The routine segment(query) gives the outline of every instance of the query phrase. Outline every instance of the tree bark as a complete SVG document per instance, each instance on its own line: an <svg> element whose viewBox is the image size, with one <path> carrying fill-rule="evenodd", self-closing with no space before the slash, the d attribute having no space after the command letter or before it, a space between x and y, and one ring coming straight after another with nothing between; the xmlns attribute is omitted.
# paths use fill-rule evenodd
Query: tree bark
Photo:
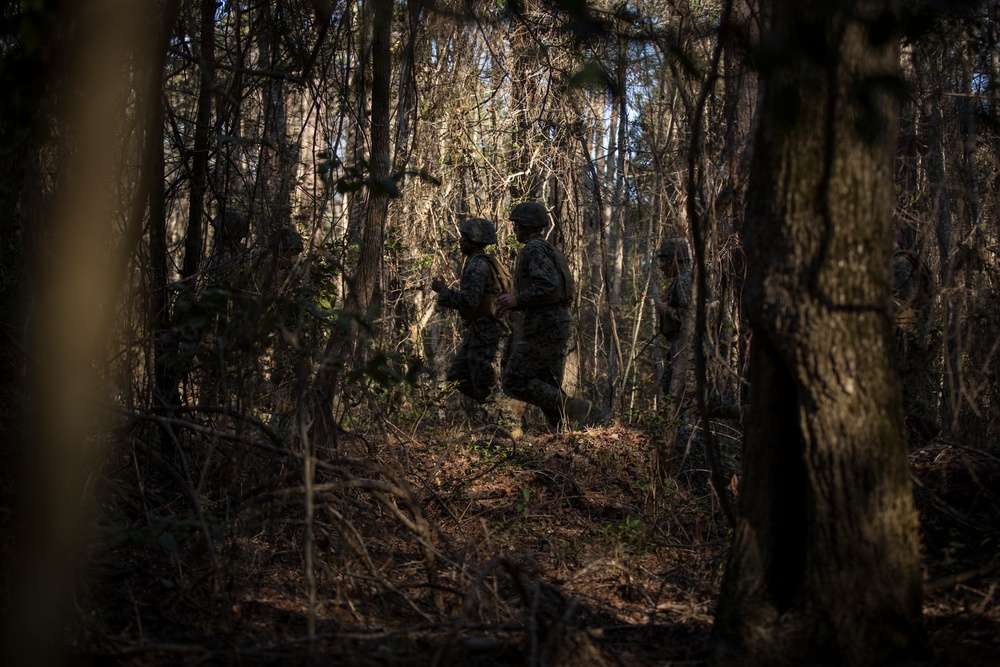
<svg viewBox="0 0 1000 667"><path fill-rule="evenodd" d="M180 406L177 375L171 368L171 354L176 355L176 345L170 345L168 333L171 320L169 290L169 262L166 211L164 137L164 107L162 98L163 72L167 45L180 8L179 0L166 0L161 4L159 14L163 27L157 37L159 42L154 65L151 69L145 109L146 150L149 151L148 236L150 267L148 322L153 341L153 375L151 383L154 406ZM172 447L168 429L161 427L159 433L161 452Z"/></svg>
<svg viewBox="0 0 1000 667"><path fill-rule="evenodd" d="M212 120L212 103L214 82L215 12L215 0L203 0L201 4L201 20L199 36L199 56L201 73L195 125L194 141L191 156L191 174L189 220L185 242L185 249L182 278L191 279L200 269L203 248L205 201L208 179L209 149Z"/></svg>
<svg viewBox="0 0 1000 667"><path fill-rule="evenodd" d="M765 84L763 116L756 138L744 235L748 264L745 305L754 335L750 358L750 404L746 422L742 503L716 618L718 663L748 665L870 665L910 654L921 648L921 578L917 526L908 477L899 388L894 365L889 299L888 230L893 200L892 164L897 108L888 86L898 72L898 42L882 30L899 10L895 2L870 0L834 4L776 0L771 43L779 57L761 74Z"/></svg>
<svg viewBox="0 0 1000 667"><path fill-rule="evenodd" d="M373 31L371 55L372 67L371 148L369 164L370 168L365 194L364 225L361 235L360 257L349 302L352 308L362 315L366 314L371 307L381 266L386 216L392 186L389 180L390 142L391 36L393 6L391 0L374 0L372 8Z"/></svg>

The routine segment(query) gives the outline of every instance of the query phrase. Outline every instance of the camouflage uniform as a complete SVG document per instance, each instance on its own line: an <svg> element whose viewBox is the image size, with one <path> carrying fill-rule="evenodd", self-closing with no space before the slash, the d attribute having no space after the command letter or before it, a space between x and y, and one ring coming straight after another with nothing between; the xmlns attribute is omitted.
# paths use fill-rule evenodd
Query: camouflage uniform
<svg viewBox="0 0 1000 667"><path fill-rule="evenodd" d="M693 355L694 318L690 316L693 302L693 279L690 267L690 256L685 242L682 238L665 240L659 256L673 255L673 248L678 247L677 258L680 269L668 287L665 296L666 309L659 317L659 329L669 344L669 348L663 374L660 381L660 388L663 393L679 399L688 397L694 390L692 378L694 368Z"/></svg>
<svg viewBox="0 0 1000 667"><path fill-rule="evenodd" d="M462 341L447 371L446 380L458 382L459 391L481 403L486 401L497 382L498 375L497 366L501 342L507 331L503 324L495 319L492 313L496 298L500 291L500 284L485 252L479 250L467 257L462 273L458 291L446 287L439 292L438 303L441 307L458 310L467 326Z"/></svg>
<svg viewBox="0 0 1000 667"><path fill-rule="evenodd" d="M929 405L934 395L934 383L926 369L933 365L931 361L937 351L938 345L930 334L927 316L931 301L931 277L926 265L914 250L897 249L892 257L894 322L898 371L902 386L904 416L909 440L914 443L930 440L940 432L940 427Z"/></svg>
<svg viewBox="0 0 1000 667"><path fill-rule="evenodd" d="M561 418L561 402L566 399L561 387L568 342L572 333L573 321L569 308L569 297L555 257L555 250L542 236L536 236L527 242L518 257L517 267L514 274L516 297L523 314L523 320L515 336L512 351L503 373L502 384L504 391L513 398L539 406L552 426L558 424Z"/></svg>

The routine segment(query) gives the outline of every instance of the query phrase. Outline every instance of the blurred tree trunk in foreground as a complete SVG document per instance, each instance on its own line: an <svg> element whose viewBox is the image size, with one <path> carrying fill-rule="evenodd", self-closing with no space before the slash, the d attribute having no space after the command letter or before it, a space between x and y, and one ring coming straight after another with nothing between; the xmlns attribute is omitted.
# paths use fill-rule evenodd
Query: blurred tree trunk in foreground
<svg viewBox="0 0 1000 667"><path fill-rule="evenodd" d="M742 504L715 624L721 664L760 665L810 664L871 665L912 653L921 645L921 577L916 517L912 505L889 309L888 242L892 204L897 72L896 3L883 1L858 1L833 5L780 0L773 3L773 27L763 68L764 108L755 146L744 235L748 269L744 304L754 335L750 358L750 406L746 421Z"/></svg>
<svg viewBox="0 0 1000 667"><path fill-rule="evenodd" d="M132 3L121 0L103 0L81 6L46 6L55 24L68 25L66 61L50 63L52 69L38 76L54 76L62 64L64 74L87 95L65 94L59 119L64 130L53 145L66 159L65 169L58 174L46 222L46 250L32 268L34 289L26 330L24 468L18 487L16 548L9 563L4 562L4 594L0 632L0 663L7 666L63 664L63 623L73 608L72 588L82 568L81 541L93 494L93 471L102 454L101 440L95 437L105 407L99 373L106 358L106 340L116 313L108 295L116 295L118 274L110 257L131 255L116 246L113 188L127 152L117 133L124 123L130 86L141 82L141 73L128 67L133 63L148 64L150 47L159 41L140 34L141 16ZM137 241L137 236L125 236L125 243Z"/></svg>

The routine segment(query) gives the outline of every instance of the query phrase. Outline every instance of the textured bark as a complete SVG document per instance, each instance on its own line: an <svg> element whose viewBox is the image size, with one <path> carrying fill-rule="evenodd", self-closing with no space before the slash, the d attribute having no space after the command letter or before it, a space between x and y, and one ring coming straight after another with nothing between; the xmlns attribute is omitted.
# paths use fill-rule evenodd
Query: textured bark
<svg viewBox="0 0 1000 667"><path fill-rule="evenodd" d="M721 30L724 96L723 109L724 141L721 157L727 176L725 187L716 205L720 212L717 222L719 239L727 239L737 234L743 225L747 193L746 184L752 145L752 126L757 104L757 88L756 73L750 65L753 50L759 47L761 18L758 0L734 0L728 22ZM742 293L745 261L740 244L734 244L727 258L733 269L714 272L714 293L719 295L723 331L732 331L733 335L720 335L717 342L719 358L729 360L744 374L747 368L748 342L738 296ZM717 390L738 404L745 403L745 390L734 373L729 379L716 378Z"/></svg>
<svg viewBox="0 0 1000 667"><path fill-rule="evenodd" d="M351 295L351 306L361 314L365 314L371 307L381 267L388 202L390 195L389 171L390 163L390 125L391 51L392 3L388 0L376 0L372 7L373 29L371 58L372 62L372 105L370 169L364 212L364 226L361 237L360 258Z"/></svg>
<svg viewBox="0 0 1000 667"><path fill-rule="evenodd" d="M911 653L921 645L921 579L917 530L907 470L899 387L893 363L888 276L888 231L893 199L892 163L897 109L887 87L897 73L897 42L879 32L896 9L892 2L811 3L783 0L774 3L773 47L781 56L765 72L764 110L755 146L745 233L748 268L745 304L754 335L750 364L751 397L746 423L742 503L715 624L721 664L760 665L809 664L870 665Z"/></svg>

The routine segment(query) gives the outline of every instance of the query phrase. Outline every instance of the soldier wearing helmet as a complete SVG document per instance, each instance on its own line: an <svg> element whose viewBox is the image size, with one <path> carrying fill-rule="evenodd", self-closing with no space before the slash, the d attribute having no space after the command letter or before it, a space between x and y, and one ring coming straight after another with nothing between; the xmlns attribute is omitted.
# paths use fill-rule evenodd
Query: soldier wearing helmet
<svg viewBox="0 0 1000 667"><path fill-rule="evenodd" d="M457 290L448 288L442 276L434 277L430 286L438 295L438 305L444 308L458 310L466 326L461 343L447 370L446 379L457 383L459 391L480 403L486 402L498 380L497 364L501 342L509 330L494 314L497 296L510 285L510 274L498 260L485 252L485 247L496 243L497 239L494 225L488 220L481 218L466 219L459 227L461 251L466 258Z"/></svg>
<svg viewBox="0 0 1000 667"><path fill-rule="evenodd" d="M568 344L572 332L573 318L570 312L573 290L573 278L564 255L546 240L542 233L550 224L548 212L543 204L532 200L515 205L509 214L517 240L525 244L518 256L514 277L514 292L500 295L497 300L499 315L511 310L523 311L523 319L515 334L512 350L503 372L502 386L506 394L516 399L539 406L552 428L564 425L583 427L590 413L590 400L568 396L561 387Z"/></svg>
<svg viewBox="0 0 1000 667"><path fill-rule="evenodd" d="M659 332L663 334L670 346L660 383L660 387L664 394L680 399L689 391L693 390L693 386L688 386L688 372L693 366L690 359L692 351L690 341L692 336L690 311L693 303L693 283L691 269L691 254L685 238L668 238L663 241L657 253L660 269L669 284L664 299L656 304L656 311L659 321Z"/></svg>

